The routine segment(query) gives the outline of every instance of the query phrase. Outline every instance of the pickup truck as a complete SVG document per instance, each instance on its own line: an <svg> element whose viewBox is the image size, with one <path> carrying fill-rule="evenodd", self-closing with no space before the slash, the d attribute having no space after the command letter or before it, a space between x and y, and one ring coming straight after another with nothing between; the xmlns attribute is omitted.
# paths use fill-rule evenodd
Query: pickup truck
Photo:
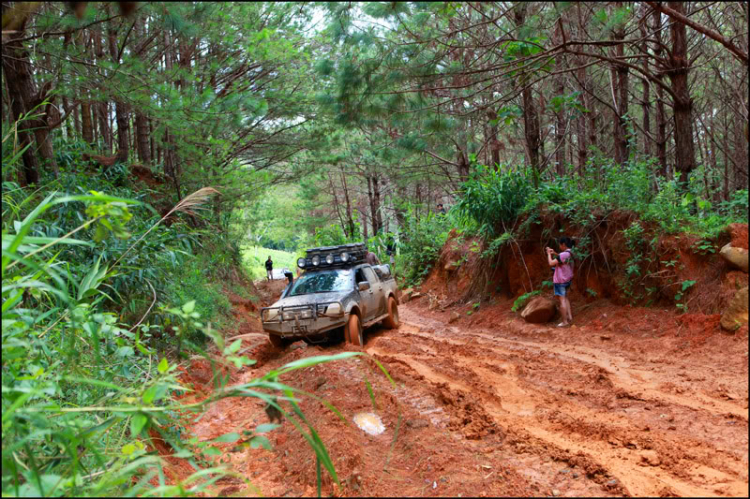
<svg viewBox="0 0 750 499"><path fill-rule="evenodd" d="M388 265L373 266L363 263L362 255L352 257L345 252L339 253L347 259L342 260L337 253L335 260L324 252L317 257L302 259L297 263L301 268L313 266L286 287L279 300L268 307L261 309L261 318L264 331L268 333L270 342L277 348L283 348L292 342L302 340L310 344L321 343L342 338L355 346L364 346L364 328L382 321L385 327L393 329L399 327L397 285ZM340 248L325 248L329 255Z"/></svg>

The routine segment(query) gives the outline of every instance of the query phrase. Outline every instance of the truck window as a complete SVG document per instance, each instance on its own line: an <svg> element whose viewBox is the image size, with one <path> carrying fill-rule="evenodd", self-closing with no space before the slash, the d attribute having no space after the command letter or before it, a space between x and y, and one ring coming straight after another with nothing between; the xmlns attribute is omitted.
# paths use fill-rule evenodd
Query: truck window
<svg viewBox="0 0 750 499"><path fill-rule="evenodd" d="M357 284L361 282L367 282L367 278L366 278L362 268L360 268L356 270L355 277L355 281Z"/></svg>
<svg viewBox="0 0 750 499"><path fill-rule="evenodd" d="M364 272L365 276L370 283L370 284L374 284L380 281L374 272L371 267L365 267L362 269Z"/></svg>

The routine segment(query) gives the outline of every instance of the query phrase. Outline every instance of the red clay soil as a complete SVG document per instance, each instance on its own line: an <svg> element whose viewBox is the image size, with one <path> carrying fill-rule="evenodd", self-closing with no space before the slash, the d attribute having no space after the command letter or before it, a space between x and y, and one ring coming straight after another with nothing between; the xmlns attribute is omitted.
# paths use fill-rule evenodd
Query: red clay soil
<svg viewBox="0 0 750 499"><path fill-rule="evenodd" d="M740 248L748 249L748 224L738 224L731 224L728 226L731 236L731 245L735 247Z"/></svg>
<svg viewBox="0 0 750 499"><path fill-rule="evenodd" d="M284 375L280 380L329 401L340 411L343 420L315 399L302 396L301 408L328 448L341 483L335 486L324 471L323 494L341 496L488 496L511 495L606 496L632 495L748 496L748 356L747 327L733 336L719 331L717 314L676 314L673 310L621 307L603 299L588 302L580 296L572 301L576 326L566 329L527 324L510 311L511 298L496 298L480 306L442 307L451 300L422 288L423 296L400 306L402 325L398 330L368 329L364 351L384 365L397 384L393 388L371 359L361 358L316 366ZM289 421L268 434L273 450L249 449L232 452L233 444L219 444L226 452L214 460L250 479L256 490L233 478L223 479L212 488L213 494L234 495L311 496L315 495L316 476L314 454ZM232 374L232 382L245 382L299 358L352 350L345 344L321 347L296 343L282 352L274 350L254 321L241 326L244 352L259 364ZM245 398L218 401L198 420L188 423L188 433L205 440L268 422L263 402ZM375 437L362 432L351 420L359 412L375 412L383 421L386 431ZM205 394L211 385L204 361L195 361L186 371L184 381ZM452 312L459 312L459 320L447 324ZM242 312L239 320L253 314Z"/></svg>

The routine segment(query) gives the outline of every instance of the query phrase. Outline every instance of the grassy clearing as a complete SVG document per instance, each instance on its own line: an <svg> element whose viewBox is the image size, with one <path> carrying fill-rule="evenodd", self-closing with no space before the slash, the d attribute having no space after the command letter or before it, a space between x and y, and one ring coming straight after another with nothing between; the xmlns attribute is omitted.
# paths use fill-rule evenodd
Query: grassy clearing
<svg viewBox="0 0 750 499"><path fill-rule="evenodd" d="M243 261L247 270L254 280L265 277L265 262L270 254L274 264L274 269L280 269L286 267L293 271L296 267L297 254L284 251L255 246L248 246L242 248L241 252Z"/></svg>

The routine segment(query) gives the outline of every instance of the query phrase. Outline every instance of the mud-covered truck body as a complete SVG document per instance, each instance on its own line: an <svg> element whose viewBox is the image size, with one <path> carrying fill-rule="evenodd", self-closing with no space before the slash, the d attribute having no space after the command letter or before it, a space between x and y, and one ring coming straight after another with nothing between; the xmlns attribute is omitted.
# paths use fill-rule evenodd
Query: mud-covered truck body
<svg viewBox="0 0 750 499"><path fill-rule="evenodd" d="M280 299L272 305L261 309L261 320L272 344L280 348L300 339L310 343L318 343L342 338L355 345L363 346L364 328L381 321L389 328L398 328L397 285L388 265L371 266L365 263L364 244L352 244L333 247L315 248L307 251L307 257L298 259L298 266L305 271L285 289Z"/></svg>

